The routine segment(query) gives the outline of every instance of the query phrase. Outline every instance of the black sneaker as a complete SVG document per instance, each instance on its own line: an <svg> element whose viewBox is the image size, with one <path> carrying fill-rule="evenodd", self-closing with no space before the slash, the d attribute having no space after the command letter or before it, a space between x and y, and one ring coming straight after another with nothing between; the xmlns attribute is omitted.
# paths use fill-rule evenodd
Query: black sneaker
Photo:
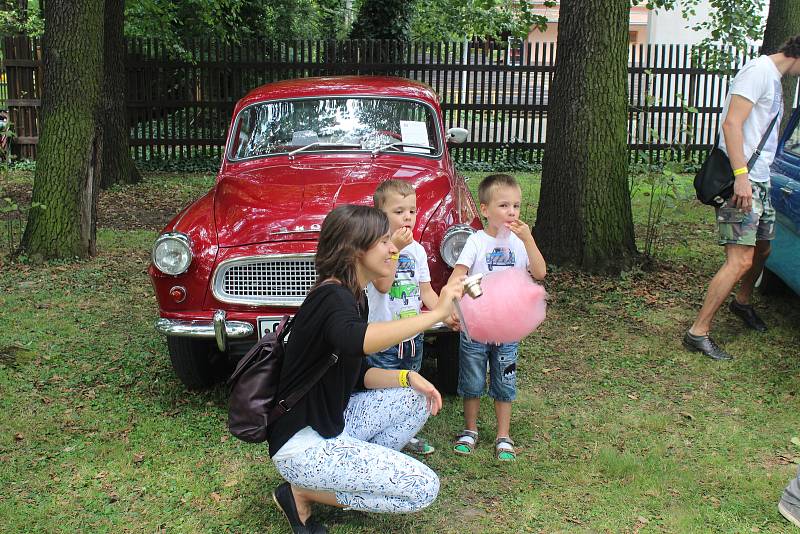
<svg viewBox="0 0 800 534"><path fill-rule="evenodd" d="M273 499L279 509L283 512L290 524L293 533L298 534L327 534L328 530L325 526L310 517L303 525L300 519L296 507L294 497L289 482L284 482L275 489L272 494Z"/></svg>
<svg viewBox="0 0 800 534"><path fill-rule="evenodd" d="M696 336L687 331L683 338L683 343L684 347L693 352L700 352L712 359L720 361L721 360L732 360L733 357L718 346L716 344L708 335L702 336Z"/></svg>
<svg viewBox="0 0 800 534"><path fill-rule="evenodd" d="M738 303L735 298L729 303L729 310L735 315L741 318L748 327L762 333L767 331L768 329L764 322L756 313L752 305L747 305Z"/></svg>

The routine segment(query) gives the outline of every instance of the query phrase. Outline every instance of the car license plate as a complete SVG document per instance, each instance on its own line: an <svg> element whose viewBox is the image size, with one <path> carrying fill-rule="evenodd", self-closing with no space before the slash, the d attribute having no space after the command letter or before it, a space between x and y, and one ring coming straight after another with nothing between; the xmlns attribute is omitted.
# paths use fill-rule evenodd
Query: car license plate
<svg viewBox="0 0 800 534"><path fill-rule="evenodd" d="M265 317L257 317L258 333L259 338L263 337L267 333L274 332L282 320L283 316L269 316Z"/></svg>

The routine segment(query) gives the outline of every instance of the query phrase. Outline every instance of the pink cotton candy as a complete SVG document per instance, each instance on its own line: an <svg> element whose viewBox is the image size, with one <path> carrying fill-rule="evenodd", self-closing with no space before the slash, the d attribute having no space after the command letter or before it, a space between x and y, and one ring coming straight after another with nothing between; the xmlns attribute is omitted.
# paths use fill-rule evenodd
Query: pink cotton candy
<svg viewBox="0 0 800 534"><path fill-rule="evenodd" d="M477 300L465 294L461 301L461 307L470 338L483 343L502 343L517 342L535 330L545 320L546 310L546 292L543 287L534 282L526 270L515 268L511 268L506 270L485 274L481 282L482 295Z"/></svg>

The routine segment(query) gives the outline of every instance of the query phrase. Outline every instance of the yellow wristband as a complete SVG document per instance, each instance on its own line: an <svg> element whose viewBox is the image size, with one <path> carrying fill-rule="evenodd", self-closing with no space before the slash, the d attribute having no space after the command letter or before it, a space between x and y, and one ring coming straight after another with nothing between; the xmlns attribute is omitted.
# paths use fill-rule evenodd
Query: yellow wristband
<svg viewBox="0 0 800 534"><path fill-rule="evenodd" d="M733 170L733 174L734 176L738 176L746 174L749 172L747 167L743 167Z"/></svg>
<svg viewBox="0 0 800 534"><path fill-rule="evenodd" d="M403 387L409 387L408 377L409 371L410 370L401 370L398 374L398 381L400 386Z"/></svg>

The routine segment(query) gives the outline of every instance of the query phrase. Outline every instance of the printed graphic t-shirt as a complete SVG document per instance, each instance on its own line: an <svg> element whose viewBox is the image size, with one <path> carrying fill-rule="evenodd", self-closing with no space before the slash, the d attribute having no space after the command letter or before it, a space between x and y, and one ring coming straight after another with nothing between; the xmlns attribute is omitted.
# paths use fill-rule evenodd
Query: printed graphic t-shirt
<svg viewBox="0 0 800 534"><path fill-rule="evenodd" d="M380 322L418 315L423 304L421 299L420 284L431 281L427 260L427 255L423 247L417 241L413 241L400 251L396 274L392 285L388 293L382 293L375 288L372 283L368 284L367 291L369 306L369 322Z"/></svg>
<svg viewBox="0 0 800 534"><path fill-rule="evenodd" d="M528 268L529 261L524 244L515 234L509 232L506 237L491 237L485 231L481 230L469 236L456 263L468 267L470 275L478 273L486 274L492 272L500 271L511 267Z"/></svg>
<svg viewBox="0 0 800 534"><path fill-rule="evenodd" d="M774 159L778 144L781 119L783 112L783 96L781 82L781 75L773 61L767 56L761 56L746 63L732 80L728 96L724 106L720 124L724 122L728 112L732 95L739 95L753 103L753 108L743 126L744 141L743 148L745 159L749 159L758 146L771 121L777 114L778 118L763 148L760 156L749 174L750 180L758 182L769 182L770 178L769 168ZM728 153L723 132L719 144L723 152Z"/></svg>

